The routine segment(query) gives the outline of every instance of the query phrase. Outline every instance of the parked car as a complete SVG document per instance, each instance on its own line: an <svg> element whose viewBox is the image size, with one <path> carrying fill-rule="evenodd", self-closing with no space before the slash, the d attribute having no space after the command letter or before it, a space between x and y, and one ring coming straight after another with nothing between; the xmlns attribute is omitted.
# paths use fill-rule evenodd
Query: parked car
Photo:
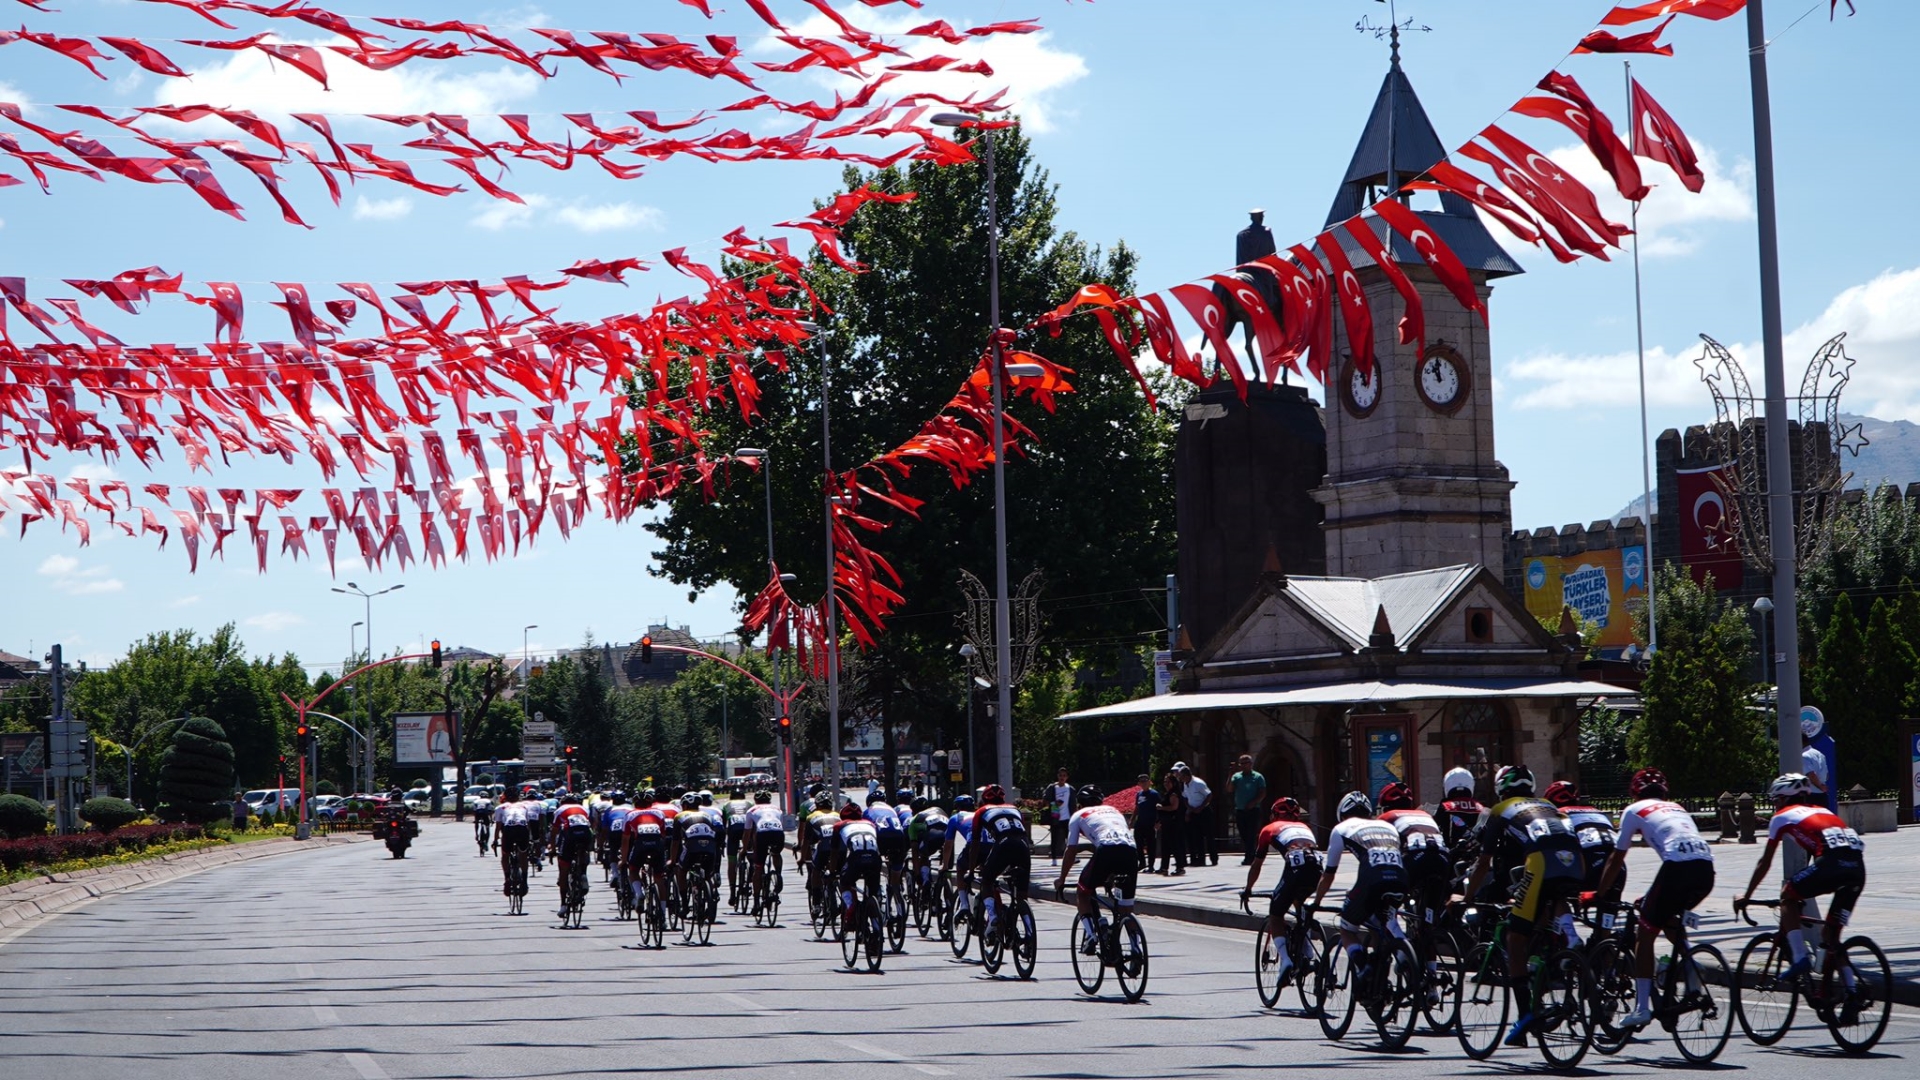
<svg viewBox="0 0 1920 1080"><path fill-rule="evenodd" d="M297 808L300 801L300 789L283 789L258 789L246 792L243 797L253 815L257 817L272 813L287 813Z"/></svg>
<svg viewBox="0 0 1920 1080"><path fill-rule="evenodd" d="M409 812L416 813L428 812L431 808L431 790L427 788L417 788L407 791L403 797L403 802Z"/></svg>
<svg viewBox="0 0 1920 1080"><path fill-rule="evenodd" d="M347 797L333 808L332 820L337 824L356 824L369 822L379 817L389 802L386 796L379 795L358 794Z"/></svg>
<svg viewBox="0 0 1920 1080"><path fill-rule="evenodd" d="M338 795L318 795L313 798L312 805L313 814L317 817L331 820L335 815L339 806L345 801L343 797Z"/></svg>

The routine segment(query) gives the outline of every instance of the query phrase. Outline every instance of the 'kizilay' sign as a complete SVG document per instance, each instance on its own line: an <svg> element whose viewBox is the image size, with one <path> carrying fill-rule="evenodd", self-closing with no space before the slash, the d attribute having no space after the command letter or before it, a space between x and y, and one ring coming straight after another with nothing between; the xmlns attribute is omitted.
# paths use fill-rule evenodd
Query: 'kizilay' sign
<svg viewBox="0 0 1920 1080"><path fill-rule="evenodd" d="M1581 616L1583 620L1603 629L1607 627L1612 604L1612 593L1606 567L1583 563L1576 569L1562 573L1563 602Z"/></svg>

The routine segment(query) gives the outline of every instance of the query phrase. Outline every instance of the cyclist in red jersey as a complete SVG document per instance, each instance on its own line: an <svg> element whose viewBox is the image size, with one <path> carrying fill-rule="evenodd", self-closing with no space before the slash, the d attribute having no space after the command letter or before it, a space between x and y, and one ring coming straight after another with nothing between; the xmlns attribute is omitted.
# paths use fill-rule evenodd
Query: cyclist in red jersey
<svg viewBox="0 0 1920 1080"><path fill-rule="evenodd" d="M1258 835L1242 897L1250 896L1260 877L1265 858L1270 851L1279 854L1285 863L1280 878L1271 893L1266 925L1270 944L1278 964L1275 980L1284 979L1294 960L1286 944L1290 941L1286 914L1296 903L1307 900L1312 894L1324 870L1324 861L1312 829L1304 822L1305 812L1295 799L1283 796L1270 805L1271 820Z"/></svg>
<svg viewBox="0 0 1920 1080"><path fill-rule="evenodd" d="M1804 900L1831 893L1823 934L1825 948L1831 952L1863 890L1866 878L1863 840L1839 817L1828 810L1818 787L1803 774L1789 773L1779 776L1768 789L1777 807L1769 824L1767 844L1744 893L1735 903L1736 911L1744 907L1767 875L1782 838L1790 838L1808 854L1810 862L1786 881L1781 890L1781 930L1793 950L1794 962L1781 978L1794 979L1811 971L1811 958L1798 921Z"/></svg>

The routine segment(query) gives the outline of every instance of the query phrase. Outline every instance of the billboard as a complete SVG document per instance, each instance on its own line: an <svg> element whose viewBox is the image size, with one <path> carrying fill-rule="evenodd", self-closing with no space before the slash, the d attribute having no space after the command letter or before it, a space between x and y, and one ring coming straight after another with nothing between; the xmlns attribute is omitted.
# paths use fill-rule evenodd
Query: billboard
<svg viewBox="0 0 1920 1080"><path fill-rule="evenodd" d="M1648 589L1648 570L1645 547L1639 545L1616 549L1587 552L1569 556L1541 556L1529 558L1524 567L1524 602L1528 611L1551 626L1556 624L1563 606L1571 608L1585 620L1600 627L1599 646L1618 649L1634 642L1630 602L1644 600Z"/></svg>
<svg viewBox="0 0 1920 1080"><path fill-rule="evenodd" d="M1678 493L1681 560L1698 584L1704 584L1709 573L1714 578L1716 590L1725 591L1739 588L1744 578L1744 565L1736 531L1736 514L1721 486L1726 481L1723 465L1704 469L1675 470Z"/></svg>
<svg viewBox="0 0 1920 1080"><path fill-rule="evenodd" d="M429 766L439 764L450 765L455 763L453 748L453 723L446 713L416 713L412 714L395 714L394 719L395 765L399 767Z"/></svg>
<svg viewBox="0 0 1920 1080"><path fill-rule="evenodd" d="M38 733L12 733L0 736L0 756L6 759L5 772L13 783L23 785L36 784L40 782L47 764L46 739Z"/></svg>

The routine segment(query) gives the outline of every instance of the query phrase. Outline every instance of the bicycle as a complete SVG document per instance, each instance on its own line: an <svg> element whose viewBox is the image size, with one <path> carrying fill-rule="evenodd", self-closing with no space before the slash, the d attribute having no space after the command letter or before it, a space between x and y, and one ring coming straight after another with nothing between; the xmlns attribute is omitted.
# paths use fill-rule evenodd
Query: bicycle
<svg viewBox="0 0 1920 1080"><path fill-rule="evenodd" d="M783 884L780 860L773 860L771 865L762 874L752 900L752 916L756 924L770 928L776 926Z"/></svg>
<svg viewBox="0 0 1920 1080"><path fill-rule="evenodd" d="M634 906L630 876L626 865L617 863L613 872L613 878L609 885L615 893L617 914L617 921L625 921L634 916Z"/></svg>
<svg viewBox="0 0 1920 1080"><path fill-rule="evenodd" d="M841 914L838 897L833 896L827 880L828 876L825 871L808 868L806 872L808 884L809 919L816 941L824 941L831 934L837 937Z"/></svg>
<svg viewBox="0 0 1920 1080"><path fill-rule="evenodd" d="M1556 932L1549 917L1543 916L1536 924L1528 941L1528 984L1531 991L1533 1019L1528 1031L1537 1041L1544 1059L1555 1068L1572 1069L1593 1045L1592 977L1585 958L1572 948L1547 948ZM1490 936L1471 946L1459 973L1457 1036L1465 1053L1474 1060L1487 1060L1502 1044L1512 1005L1504 939L1512 908L1506 905L1469 905L1467 911L1492 908L1502 913Z"/></svg>
<svg viewBox="0 0 1920 1080"><path fill-rule="evenodd" d="M847 970L857 970L863 952L867 970L871 973L881 972L883 944L886 935L885 918L878 898L869 892L864 881L855 881L852 923L847 922L843 911L837 933ZM842 906L836 896L832 905L838 912Z"/></svg>
<svg viewBox="0 0 1920 1080"><path fill-rule="evenodd" d="M904 887L897 891L889 884L883 887L880 900L884 914L885 934L889 951L897 954L903 953L909 919L908 906Z"/></svg>
<svg viewBox="0 0 1920 1080"><path fill-rule="evenodd" d="M1373 1022L1382 1046L1390 1050L1402 1048L1410 1038L1424 992L1424 971L1399 922L1399 908L1406 898L1403 893L1384 893L1362 928L1362 950L1357 959L1344 948L1330 946L1316 973L1315 991L1320 1026L1329 1039L1341 1040L1352 1025L1356 1004L1365 1008ZM1327 1003L1338 997L1344 998L1341 1008L1329 1008Z"/></svg>
<svg viewBox="0 0 1920 1080"><path fill-rule="evenodd" d="M1730 1002L1721 1000L1719 987L1728 986L1728 971L1723 955L1711 945L1686 943L1685 931L1698 928L1698 915L1689 911L1680 921L1681 944L1673 958L1657 970L1651 1002L1653 1017L1674 1039L1677 1049L1689 1062L1704 1063L1715 1060L1728 1042L1732 1023ZM1591 905L1583 919L1595 932L1585 950L1593 977L1594 1050L1606 1055L1618 1053L1636 1033L1614 1022L1636 1003L1633 957L1639 931L1638 905L1618 902L1602 902Z"/></svg>
<svg viewBox="0 0 1920 1080"><path fill-rule="evenodd" d="M643 871L634 888L634 905L641 946L664 950L667 924L666 906L654 874L650 869Z"/></svg>
<svg viewBox="0 0 1920 1080"><path fill-rule="evenodd" d="M688 875L681 900L684 910L682 921L683 944L709 944L712 929L717 917L718 900L716 883L703 867Z"/></svg>
<svg viewBox="0 0 1920 1080"><path fill-rule="evenodd" d="M1106 970L1112 967L1127 1004L1138 1003L1144 995L1149 973L1150 959L1147 939L1130 906L1121 906L1118 882L1109 882L1096 897L1094 950L1088 953L1085 920L1076 912L1073 916L1070 951L1076 982L1087 996L1096 995L1104 981ZM1065 890L1056 890L1056 895L1065 903Z"/></svg>
<svg viewBox="0 0 1920 1080"><path fill-rule="evenodd" d="M1004 965L1007 955L1011 953L1017 978L1024 980L1031 978L1037 956L1037 932L1031 908L1023 895L1001 904L998 916L987 916L979 934L983 965L989 974L997 975Z"/></svg>
<svg viewBox="0 0 1920 1080"><path fill-rule="evenodd" d="M1314 917L1318 909L1303 899L1296 901L1289 910L1292 923L1282 944L1292 962L1284 977L1279 970L1279 953L1264 922L1256 936L1254 959L1255 988L1264 1007L1276 1009L1286 984L1295 985L1302 1012L1311 1013L1318 1007L1313 997L1313 974L1321 966L1328 948L1327 931ZM1251 893L1243 890L1240 896L1242 910L1251 914Z"/></svg>
<svg viewBox="0 0 1920 1080"><path fill-rule="evenodd" d="M562 902L563 928L578 929L582 927L585 901L589 889L586 858L577 858L570 863L568 877L562 881Z"/></svg>
<svg viewBox="0 0 1920 1080"><path fill-rule="evenodd" d="M963 889L943 873L942 890L946 895L946 903L949 914L944 936L955 959L966 960L978 927L983 921L984 899L977 895L967 895L962 903Z"/></svg>
<svg viewBox="0 0 1920 1080"><path fill-rule="evenodd" d="M1743 1030L1754 1043L1768 1047L1780 1041L1789 1030L1802 997L1845 1053L1856 1056L1868 1053L1882 1037L1890 1020L1891 971L1883 950L1866 935L1856 935L1828 948L1826 940L1811 946L1814 970L1790 980L1784 978L1792 958L1776 927L1756 935L1742 949L1733 981L1733 1006ZM1759 926L1747 911L1749 906L1779 908L1781 900L1754 900L1735 909L1749 925ZM1802 911L1797 912L1802 929L1818 922L1838 937L1838 928Z"/></svg>
<svg viewBox="0 0 1920 1080"><path fill-rule="evenodd" d="M528 891L528 866L529 852L525 844L513 844L508 846L503 860L504 870L503 890L508 898L510 915L524 915L524 899Z"/></svg>

